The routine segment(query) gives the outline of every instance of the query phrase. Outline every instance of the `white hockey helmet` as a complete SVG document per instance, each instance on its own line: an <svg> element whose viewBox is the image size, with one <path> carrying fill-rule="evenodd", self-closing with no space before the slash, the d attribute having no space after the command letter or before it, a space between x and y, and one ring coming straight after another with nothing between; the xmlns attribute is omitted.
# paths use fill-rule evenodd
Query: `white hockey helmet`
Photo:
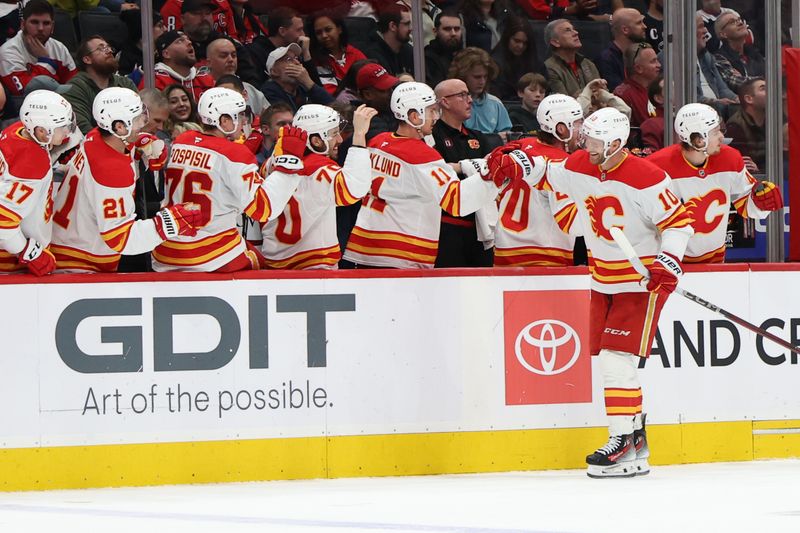
<svg viewBox="0 0 800 533"><path fill-rule="evenodd" d="M335 138L343 127L343 120L337 111L328 106L317 104L306 104L299 108L292 121L292 125L300 128L306 131L308 135L307 146L312 152L323 154L327 154L330 148L330 140ZM312 135L318 135L324 143L325 149L322 151L317 150L312 144L311 139Z"/></svg>
<svg viewBox="0 0 800 533"><path fill-rule="evenodd" d="M680 140L694 147L691 140L692 134L698 134L704 139L706 148L708 144L709 133L721 124L718 113L711 107L705 104L699 103L690 103L680 108L676 114L674 122L674 128Z"/></svg>
<svg viewBox="0 0 800 533"><path fill-rule="evenodd" d="M53 139L55 131L59 128L65 128L67 136L75 131L75 120L71 104L58 93L48 90L35 90L26 96L20 108L20 120L32 138L43 147L48 148ZM34 132L36 127L43 127L47 132L47 139L44 143L37 139Z"/></svg>
<svg viewBox="0 0 800 533"><path fill-rule="evenodd" d="M247 105L242 95L232 90L221 87L216 87L207 90L202 94L198 102L198 113L202 122L207 125L219 128L224 134L229 135L235 132L238 128L240 118L246 116ZM227 115L233 120L234 124L233 130L227 131L223 130L220 125L220 120L223 115Z"/></svg>
<svg viewBox="0 0 800 533"><path fill-rule="evenodd" d="M418 82L406 82L398 85L391 94L390 107L392 111L397 119L405 122L415 128L420 128L424 122L425 118L425 110L429 107L437 103L437 101L434 91L428 85ZM419 124L412 123L409 118L410 111L416 111L422 119L423 122Z"/></svg>
<svg viewBox="0 0 800 533"><path fill-rule="evenodd" d="M536 116L542 130L554 136L561 142L568 142L572 137L574 133L574 123L583 118L583 112L579 103L573 98L569 96L561 94L551 94L542 100L539 105ZM564 123L570 132L568 138L562 138L558 135L556 127L560 123Z"/></svg>
<svg viewBox="0 0 800 533"><path fill-rule="evenodd" d="M584 120L581 131L582 137L588 137L602 141L604 145L603 152L604 161L606 161L624 148L629 136L630 130L629 120L627 116L615 109L607 106L596 111ZM616 140L620 140L620 145L614 152L609 153L611 145Z"/></svg>
<svg viewBox="0 0 800 533"><path fill-rule="evenodd" d="M121 87L113 87L104 89L98 93L93 102L92 109L92 114L97 124L100 128L109 132L120 139L125 140L133 133L137 133L147 124L147 114L141 99L137 93L129 89ZM120 121L126 126L126 133L121 135L114 132L113 124Z"/></svg>

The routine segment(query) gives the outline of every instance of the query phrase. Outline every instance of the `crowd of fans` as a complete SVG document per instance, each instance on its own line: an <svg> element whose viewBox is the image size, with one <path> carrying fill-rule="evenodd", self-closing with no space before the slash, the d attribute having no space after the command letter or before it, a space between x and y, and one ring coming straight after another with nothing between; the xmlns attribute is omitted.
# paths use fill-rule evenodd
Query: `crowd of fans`
<svg viewBox="0 0 800 533"><path fill-rule="evenodd" d="M469 157L482 157L507 140L538 134L537 108L546 95L560 93L576 98L586 115L609 106L627 115L635 132L628 144L633 152L648 153L663 148L663 80L662 69L663 1L587 0L430 0L424 3L423 35L412 35L411 8L402 0L353 0L329 2L260 2L244 0L154 0L155 89L144 89L140 11L137 3L114 0L28 0L20 12L17 2L0 4L0 29L6 41L0 47L0 105L6 125L14 121L23 98L35 89L49 89L61 95L72 105L79 130L85 135L98 126L92 112L95 97L104 89L118 87L138 91L150 118L145 130L168 144L188 130L203 131L196 104L204 92L222 86L243 95L252 118L253 132L238 140L263 163L271 154L281 127L290 125L299 108L309 103L330 106L352 122L353 112L362 102L375 110L365 140L398 129L398 120L390 108L390 95L398 83L413 81L413 46L424 46L426 84L435 89L442 115L434 130L435 149L451 164ZM719 0L702 0L697 15L697 101L713 106L728 124L727 135L744 155L751 173L765 166L765 60L758 43L764 39L748 25L747 16L758 17L756 11L737 12ZM443 213L438 266L491 266L493 251L476 237L475 216L453 217ZM86 9L120 18L129 30L124 43L99 34L82 35L76 50L70 50L53 36L57 9L75 16ZM142 217L153 217L164 195L163 185L150 170L136 184L137 209ZM337 226L339 242L346 244L360 205L338 207ZM125 258L119 270L149 269L147 255ZM583 37L581 27L603 28L607 47ZM352 141L346 127L334 156L343 164Z"/></svg>

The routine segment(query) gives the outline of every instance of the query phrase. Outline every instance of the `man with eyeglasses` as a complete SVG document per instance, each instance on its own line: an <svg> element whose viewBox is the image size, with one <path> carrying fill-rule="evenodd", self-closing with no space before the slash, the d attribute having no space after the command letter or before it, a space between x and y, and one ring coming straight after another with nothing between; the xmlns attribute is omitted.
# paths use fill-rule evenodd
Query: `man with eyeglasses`
<svg viewBox="0 0 800 533"><path fill-rule="evenodd" d="M136 88L132 81L127 77L116 74L118 67L118 62L113 49L102 36L94 35L81 42L77 49L76 56L80 72L70 80L71 87L64 95L65 99L70 102L75 113L78 127L84 135L97 125L92 114L92 106L96 96L104 89L111 87L123 87L137 92Z"/></svg>
<svg viewBox="0 0 800 533"><path fill-rule="evenodd" d="M302 51L301 47L294 42L287 46L277 48L269 54L266 64L267 71L271 78L262 86L261 91L270 103L287 102L295 113L303 105L310 103L316 103L326 105L334 101L333 97L323 88L313 81L308 71L300 62Z"/></svg>
<svg viewBox="0 0 800 533"><path fill-rule="evenodd" d="M620 97L631 109L631 115L630 122L632 127L638 127L649 118L663 113L663 109L657 109L650 103L648 91L649 85L659 77L661 70L661 64L654 49L647 43L633 43L624 53L626 79L614 90L614 94Z"/></svg>
<svg viewBox="0 0 800 533"><path fill-rule="evenodd" d="M402 73L413 73L413 49L409 43L411 39L411 12L405 7L394 4L386 7L378 12L377 31L371 35L368 42L363 48L363 52L367 57L377 60L386 70L390 74L396 76Z"/></svg>
<svg viewBox="0 0 800 533"><path fill-rule="evenodd" d="M701 9L697 10L696 15L701 19L705 29L703 36L703 40L705 41L707 50L711 53L717 52L722 45L715 32L714 25L718 17L725 13L732 13L737 19L741 15L733 9L721 6L721 0L701 0ZM753 44L753 35L748 25L748 30L749 36L747 40L747 44Z"/></svg>
<svg viewBox="0 0 800 533"><path fill-rule="evenodd" d="M765 76L765 59L755 47L747 43L749 33L746 25L741 17L732 13L722 13L717 19L714 24L715 31L722 44L718 52L714 54L717 67L723 79L732 91L737 92L741 84L750 78L761 77Z"/></svg>

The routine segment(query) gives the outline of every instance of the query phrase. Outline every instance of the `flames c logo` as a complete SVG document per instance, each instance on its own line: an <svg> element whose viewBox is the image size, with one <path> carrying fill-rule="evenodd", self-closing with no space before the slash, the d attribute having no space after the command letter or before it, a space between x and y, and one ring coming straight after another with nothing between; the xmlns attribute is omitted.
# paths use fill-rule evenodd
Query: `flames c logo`
<svg viewBox="0 0 800 533"><path fill-rule="evenodd" d="M719 225L727 213L727 207L729 203L728 197L724 191L720 189L713 189L706 194L702 196L692 198L684 204L690 216L693 220L692 224L696 234L708 234L713 232ZM709 221L709 215L714 216Z"/></svg>
<svg viewBox="0 0 800 533"><path fill-rule="evenodd" d="M618 198L614 196L596 197L590 196L585 199L585 205L589 214L590 219L593 232L599 237L608 241L614 241L610 233L610 228L614 226L622 226L621 220L616 224L605 221L607 211L612 210L611 217L623 217L623 208Z"/></svg>

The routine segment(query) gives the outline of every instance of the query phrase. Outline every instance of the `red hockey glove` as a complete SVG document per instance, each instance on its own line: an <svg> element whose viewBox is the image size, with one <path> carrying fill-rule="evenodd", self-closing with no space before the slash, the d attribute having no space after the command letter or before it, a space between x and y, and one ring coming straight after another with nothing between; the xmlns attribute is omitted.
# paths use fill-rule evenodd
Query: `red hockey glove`
<svg viewBox="0 0 800 533"><path fill-rule="evenodd" d="M300 128L289 126L283 126L281 129L273 151L273 159L274 169L286 173L293 174L299 172L303 167L302 159L306 149L307 133Z"/></svg>
<svg viewBox="0 0 800 533"><path fill-rule="evenodd" d="M506 146L494 149L487 158L488 173L483 176L485 180L493 182L498 188L502 188L508 179L513 184L519 183L525 176L532 174L533 170L533 163L523 151L516 149L509 152L504 152Z"/></svg>
<svg viewBox="0 0 800 533"><path fill-rule="evenodd" d="M30 272L37 276L43 276L52 272L56 267L56 262L53 254L34 239L28 239L25 246L18 256L18 263L26 266Z"/></svg>
<svg viewBox="0 0 800 533"><path fill-rule="evenodd" d="M647 290L651 292L658 292L667 295L671 294L677 286L679 279L683 272L681 263L677 258L666 252L660 252L649 269L649 278L646 285Z"/></svg>
<svg viewBox="0 0 800 533"><path fill-rule="evenodd" d="M173 205L163 209L158 212L153 219L158 233L164 241L179 235L194 236L197 234L197 227L201 222L202 217L200 206L193 203L182 203Z"/></svg>
<svg viewBox="0 0 800 533"><path fill-rule="evenodd" d="M134 143L136 159L143 159L149 170L156 171L160 170L165 166L167 158L167 150L166 145L163 140L159 139L154 135L147 133L143 133L139 135Z"/></svg>
<svg viewBox="0 0 800 533"><path fill-rule="evenodd" d="M781 193L775 184L767 181L762 181L753 188L752 197L754 203L756 207L764 211L774 211L783 207L783 202Z"/></svg>

